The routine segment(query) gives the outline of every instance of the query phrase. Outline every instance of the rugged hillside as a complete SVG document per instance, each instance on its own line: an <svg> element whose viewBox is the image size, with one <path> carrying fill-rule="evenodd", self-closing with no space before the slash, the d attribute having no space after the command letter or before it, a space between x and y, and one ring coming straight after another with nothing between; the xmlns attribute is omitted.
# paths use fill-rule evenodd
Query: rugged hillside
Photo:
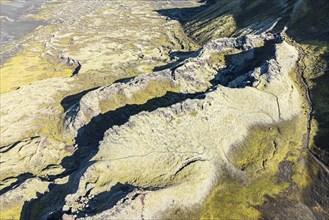
<svg viewBox="0 0 329 220"><path fill-rule="evenodd" d="M3 48L1 56L8 57L1 66L1 134L0 219L248 219L327 219L329 207L327 195L329 190L328 155L328 56L329 4L324 1L293 0L257 1L236 0L190 1L144 1L136 0L114 1L71 1L58 0L39 5L36 13L6 19L6 24L34 21L44 23L19 40L9 40ZM4 3L9 7L20 5L15 0Z"/></svg>
<svg viewBox="0 0 329 220"><path fill-rule="evenodd" d="M231 1L225 0L208 1L208 7L196 14L189 14L185 8L177 13L189 15L184 21L186 29L194 38L201 42L206 42L210 39L231 35L236 36L251 33L261 33L267 31L272 31L277 32L283 30L287 26L289 36L299 41L328 41L329 26L328 21L328 5L327 1L323 0L312 1L308 0L276 0L270 1L260 0L251 2L246 0L235 0ZM199 9L193 9L197 11Z"/></svg>
<svg viewBox="0 0 329 220"><path fill-rule="evenodd" d="M303 82L299 82L304 93L307 104L308 126L309 133L305 138L310 140L309 143L302 142L311 150L308 153L310 158L307 166L314 182L304 191L306 191L303 195L307 205L311 204L315 204L313 210L319 208L318 205L321 204L320 212L326 216L316 216L321 219L327 218L329 205L326 201L328 197L324 196L322 199L314 195L328 192L328 157L329 153L328 140L329 135L328 124L328 97L329 92L328 88L329 78L328 65L329 60L328 55L329 37L329 16L327 12L329 9L329 5L327 1L290 0L282 1L218 1L208 1L209 5L205 10L184 20L183 21L186 31L196 40L203 44L209 40L219 37L228 36L239 36L251 33L258 33L266 31L275 32L285 31L290 43L298 50L300 55L297 72ZM293 205L279 197L278 199L272 199L268 200L270 205L266 205L264 216L272 218L276 216L280 216L276 211L284 209L289 204L288 211ZM221 198L217 200L212 199L212 201L219 202L218 209L222 205L221 201L226 201ZM315 168L319 165L322 168L314 173ZM282 218L286 218L287 211L283 211ZM212 196L219 198L221 191ZM274 214L268 211L269 208L274 209ZM300 218L312 218L300 215ZM231 189L235 191L236 185ZM184 8L180 13L185 13ZM294 218L294 214L289 217ZM273 208L274 205L279 208Z"/></svg>

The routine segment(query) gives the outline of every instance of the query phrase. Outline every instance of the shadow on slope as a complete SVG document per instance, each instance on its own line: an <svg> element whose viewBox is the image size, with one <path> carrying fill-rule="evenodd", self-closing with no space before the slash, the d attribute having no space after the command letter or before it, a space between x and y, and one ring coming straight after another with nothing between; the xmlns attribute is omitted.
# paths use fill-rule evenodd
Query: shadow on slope
<svg viewBox="0 0 329 220"><path fill-rule="evenodd" d="M63 212L63 207L65 203L65 198L68 194L72 194L76 192L79 184L79 180L85 171L94 163L91 159L98 153L99 143L103 138L105 132L112 127L123 125L128 122L130 117L144 111L150 112L162 107L167 107L188 99L202 99L206 96L200 93L192 94L181 94L170 92L168 92L165 96L152 99L141 105L128 105L106 113L105 114L101 114L93 118L90 123L84 126L78 130L78 134L75 140L78 147L72 156L67 157L62 160L61 164L65 169L64 173L60 176L68 176L68 182L64 184L51 184L49 187L49 191L44 194L39 194L37 198L25 203L21 213L21 219L38 219L42 218L53 219L59 219L65 212ZM70 210L66 212L70 214ZM102 201L106 203L108 201Z"/></svg>
<svg viewBox="0 0 329 220"><path fill-rule="evenodd" d="M153 70L153 72L159 71L172 68L177 66L182 63L187 59L192 58L194 58L198 56L200 52L200 50L196 51L182 52L181 51L171 52L170 55L171 60L177 59L177 61L169 63L165 65L156 67Z"/></svg>
<svg viewBox="0 0 329 220"><path fill-rule="evenodd" d="M208 41L215 38L226 37L234 35L238 35L239 31L248 27L248 32L251 33L258 34L267 30L281 18L288 16L292 9L293 3L297 0L288 0L288 5L283 5L281 0L267 1L227 0L214 0L212 1L206 1L205 5L194 8L184 9L177 8L173 9L160 10L157 12L172 19L179 20L189 35L203 45ZM276 28L275 32L279 32L279 28ZM188 12L195 10L194 14ZM281 31L284 26L280 24L281 28ZM176 17L178 17L185 17L182 19Z"/></svg>
<svg viewBox="0 0 329 220"><path fill-rule="evenodd" d="M106 210L108 210L114 207L120 200L124 198L135 189L137 188L137 187L127 183L124 184L120 183L115 184L117 185L112 186L110 190L105 192L103 192L97 195L90 200L88 202L85 209L79 212L77 216L80 217L92 216L100 213Z"/></svg>
<svg viewBox="0 0 329 220"><path fill-rule="evenodd" d="M185 23L197 14L208 8L208 7L216 2L216 0L198 0L200 1L198 2L203 4L197 7L187 8L177 8L167 9L157 10L158 13L171 19L180 21L181 23Z"/></svg>
<svg viewBox="0 0 329 220"><path fill-rule="evenodd" d="M317 1L309 0L303 0L296 4L296 8L292 17L290 20L288 27L289 28L287 32L289 36L300 43L306 43L313 44L317 45L318 43L323 42L329 43L329 4L327 0L315 0Z"/></svg>
<svg viewBox="0 0 329 220"><path fill-rule="evenodd" d="M268 65L267 61L275 58L275 44L283 42L281 38L276 38L276 39L265 41L265 45L261 47L251 49L237 54L229 55L225 55L225 63L227 67L223 69L221 69L211 82L214 85L220 84L224 86L232 87L233 86L228 84L240 76L244 75L258 67L262 68L261 69L261 74L267 73L268 69ZM252 85L254 79L250 76L246 76L242 83L237 87L244 87Z"/></svg>
<svg viewBox="0 0 329 220"><path fill-rule="evenodd" d="M251 28L248 33L260 33L267 30L274 24L273 31L278 32L282 31L285 26L289 27L287 31L288 36L300 43L308 44L323 47L328 47L329 43L329 4L327 0L320 0L316 1L308 0L287 0L285 5L280 0L268 1L262 0L258 1L236 0L216 0L206 6L198 9L202 10L193 16L184 9L173 9L158 11L161 14L175 19L179 13L181 17L185 14L186 19L178 19L182 24L189 35L203 44L215 37L216 38L240 35L242 29ZM327 69L324 75L316 78L321 72L314 73L313 80L314 86L310 91L315 110L313 116L318 123L318 131L314 138L315 148L313 149L317 156L328 166L329 164L329 129L328 125L329 121L329 86L329 73L328 69L329 63L329 55L327 54L321 57L327 64ZM313 180L302 194L303 200L318 218L323 218L328 217L328 213L324 210L329 210L327 191L328 193L329 179L328 172L319 166L312 156L307 156L307 165ZM228 22L224 18L231 16L234 20L235 29L233 32L225 31L216 36L216 31L220 29L222 25ZM283 201L274 199L266 209L271 209ZM220 80L221 74L225 74L225 70L222 70L215 80ZM226 69L226 71L233 73L232 78L235 75L234 66L233 69ZM315 173L315 167L319 167ZM223 22L218 22L222 19Z"/></svg>
<svg viewBox="0 0 329 220"><path fill-rule="evenodd" d="M12 183L8 186L3 188L3 189L0 190L0 196L13 189L18 187L27 180L30 179L34 178L35 176L31 173L22 173L24 174L20 174L20 175L15 177L16 181ZM5 181L9 178L2 180Z"/></svg>
<svg viewBox="0 0 329 220"><path fill-rule="evenodd" d="M83 96L89 92L90 92L99 88L100 87L97 87L87 90L81 92L76 94L65 97L61 102L61 106L63 107L65 113L72 105L76 104L80 101Z"/></svg>
<svg viewBox="0 0 329 220"><path fill-rule="evenodd" d="M286 25L288 28L288 35L299 42L312 41L329 41L329 5L327 0L320 0L316 1L308 0L288 0L284 2L280 0L269 1L263 0L258 1L238 0L215 0L205 1L205 5L193 8L179 8L160 10L156 11L160 14L176 20L180 21L185 28L186 32L193 38L204 43L213 38L236 36L242 34L241 30L246 29L248 33L258 34L266 31L272 27L274 32L279 32L283 30ZM217 31L227 23L227 17L232 17L235 21L230 25L234 25L233 32L228 30L223 30L218 35Z"/></svg>
<svg viewBox="0 0 329 220"><path fill-rule="evenodd" d="M326 165L328 168L329 164L329 85L329 54L327 54L322 57L326 62L327 69L323 75L319 77L312 80L314 86L311 91L311 98L313 102L314 107L313 118L317 121L318 125L318 130L315 135L314 139L314 143L315 147L312 149Z"/></svg>
<svg viewBox="0 0 329 220"><path fill-rule="evenodd" d="M138 104L127 105L106 113L96 116L86 125L79 129L75 142L77 146L77 150L70 156L66 157L62 160L61 165L66 170L62 173L55 176L49 176L46 180L51 181L60 178L68 177L67 183L61 184L49 184L49 191L43 194L39 194L37 198L30 201L25 202L21 215L21 219L37 219L48 215L48 219L58 219L65 213L70 214L70 211L63 211L63 207L65 203L65 198L68 194L72 194L76 192L78 188L79 180L86 170L94 163L92 159L97 153L99 149L99 143L104 137L105 132L115 126L121 126L128 122L131 116L136 115L144 111L151 112L163 107L168 107L184 101L188 99L204 99L207 92L215 89L218 84L223 83L219 79L212 82L212 86L208 91L194 94L184 94L171 92L167 92L166 95L148 100L145 104L138 105ZM94 88L89 90L64 98L61 103L64 109L68 109L73 104L78 102L84 94L95 89ZM261 55L265 51L272 50L275 42L269 42L269 44L259 49L249 51L253 55ZM250 63L248 59L241 64L242 65L239 70L244 71L254 67L264 61L261 59L256 62ZM246 56L243 52L240 54L228 55L224 56L227 61L233 63ZM235 77L237 72L226 73L226 77ZM192 54L184 54L185 58L195 56L196 52ZM99 204L103 196L99 195L100 197L96 196L97 204ZM107 200L102 202L107 204ZM183 54L174 54L178 56ZM223 74L223 71L217 74Z"/></svg>

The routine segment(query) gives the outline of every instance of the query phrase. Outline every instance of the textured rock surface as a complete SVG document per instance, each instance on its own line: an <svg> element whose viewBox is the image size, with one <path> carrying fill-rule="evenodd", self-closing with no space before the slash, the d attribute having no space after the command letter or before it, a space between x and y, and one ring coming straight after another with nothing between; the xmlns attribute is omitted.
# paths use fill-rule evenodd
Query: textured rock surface
<svg viewBox="0 0 329 220"><path fill-rule="evenodd" d="M268 5L263 1L210 1L205 5L198 1L67 1L58 0L42 5L38 13L25 15L24 19L33 19L46 23L19 40L8 43L2 53L12 57L1 66L1 130L0 219L125 219L264 218L286 218L325 219L328 215L326 197L328 176L323 154L310 154L315 130L323 137L321 126L312 121L312 107L308 88L323 91L307 80L315 69L319 74L325 70L326 40L320 32L321 46L311 46L306 43L299 44L290 39L288 35L298 36L299 30L290 28L292 23L299 28L299 21L309 1L274 1ZM315 102L315 113L319 106L321 117L325 114L321 95ZM319 140L315 138L314 152L323 152ZM258 10L266 5L266 11ZM289 26L287 34L283 26Z"/></svg>
<svg viewBox="0 0 329 220"><path fill-rule="evenodd" d="M128 183L140 188L145 188L144 201L145 205L141 213L132 208L136 202L122 207L114 207L105 213L93 216L94 219L107 217L124 218L139 218L140 214L147 218L157 218L155 214L166 207L189 206L200 203L208 193L213 185L223 166L232 166L225 156L232 145L247 135L249 127L256 124L268 124L291 118L300 112L300 100L299 95L288 75L296 63L298 57L296 51L286 43L276 45L276 59L270 60L267 68L259 80L258 88L252 88L248 87L236 89L219 86L210 91L201 94L197 94L186 100L166 108L162 108L149 112L142 112L130 117L125 125L117 124L107 130L96 154L92 160L96 162L87 169L79 183L79 187L76 193L65 198L68 207L79 207L72 210L73 212L78 211L83 204L78 200L82 197L92 196L112 187L119 183ZM249 44L235 44L240 40L230 39L211 42L213 51L230 50L239 48L248 48ZM110 123L116 120L111 118L111 110L82 128L80 136L88 135L88 129L93 130L94 126ZM169 100L172 93L167 93L166 98L156 98L146 104L161 104ZM103 99L100 89L92 92L97 101ZM91 182L97 186L101 185L103 190L97 187L86 190L86 186ZM188 66L203 58L195 58L194 60L186 61L184 65ZM206 48L201 54L205 57L212 55ZM118 116L124 118L124 114L133 114L134 110L122 111L123 116ZM187 69L183 66L176 69L178 79L180 71ZM133 82L128 84L133 92L136 84ZM207 137L210 132L218 135L211 138ZM207 76L206 71L200 71L202 77ZM191 193L187 194L181 191L183 187ZM282 59L285 56L289 56L290 60ZM234 167L231 172L238 172ZM98 106L94 102L91 106ZM260 38L255 38L258 43ZM118 117L114 113L112 117ZM159 189L153 191L147 189ZM104 177L105 172L109 175ZM187 80L183 81L188 84Z"/></svg>

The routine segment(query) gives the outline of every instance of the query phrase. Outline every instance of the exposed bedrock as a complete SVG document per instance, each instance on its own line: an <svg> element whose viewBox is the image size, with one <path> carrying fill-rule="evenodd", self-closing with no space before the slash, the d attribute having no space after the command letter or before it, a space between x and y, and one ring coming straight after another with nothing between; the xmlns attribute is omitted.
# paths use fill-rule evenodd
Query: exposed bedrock
<svg viewBox="0 0 329 220"><path fill-rule="evenodd" d="M246 137L251 126L259 124L271 124L290 119L300 114L301 108L301 101L298 91L289 75L295 67L298 57L297 51L278 36L269 35L226 38L212 41L190 58L168 70L141 75L125 83L117 83L91 91L84 95L76 105L70 107L63 118L64 122L63 132L69 131L75 141L76 149L72 156L65 158L62 163L66 170L68 182L64 184L53 184L51 190L25 206L27 215L38 217L57 216L99 219L110 218L124 219L131 218L157 218L166 210L175 207L192 207L202 202L221 176L224 167L238 174L242 171L233 165L226 157L230 147ZM270 56L262 56L263 52L269 52ZM250 65L251 59L259 61Z"/></svg>
<svg viewBox="0 0 329 220"><path fill-rule="evenodd" d="M173 67L162 71L149 74L143 74L133 79L126 83L116 83L106 87L102 87L87 94L82 97L79 103L73 106L66 112L65 119L65 128L74 133L98 114L110 111L128 104L143 104L149 99L162 96L168 92L174 92L186 94L193 94L205 92L215 88L218 84L234 88L249 86L253 85L256 88L263 88L271 78L277 78L281 71L290 72L297 58L297 54L292 47L283 42L280 36L268 35L261 35L236 38L225 38L213 41L204 46L200 51L195 52L192 57ZM289 59L285 59L288 55L282 53L282 58L278 56L279 45L284 45L286 49L291 51ZM265 92L272 93L265 88ZM277 62L281 61L281 65Z"/></svg>
<svg viewBox="0 0 329 220"><path fill-rule="evenodd" d="M34 183L41 186L37 197L26 196L34 199L25 202L21 216L25 218L71 217L103 219L108 218L159 218L163 212L174 207L192 207L201 203L220 179L223 166L235 173L243 172L226 157L232 145L243 140L248 134L248 128L258 124L271 124L290 119L301 113L301 99L298 91L289 74L293 74L298 58L298 52L279 35L263 34L236 38L223 38L211 41L198 51L191 53L189 57L164 70L140 75L122 82L88 90L74 97L68 97L61 102L65 110L62 120L55 118L56 123L47 129L53 129L54 137L36 136L28 139L29 132L45 129L41 124L33 128L28 126L32 118L26 118L26 128L19 123L21 133L15 132L15 125L2 131L2 145L1 152L6 156L1 158L3 186L0 195L10 209L15 210L16 199L12 195L20 195L24 197L24 185ZM37 92L51 82L53 86L46 100L50 103L56 102L58 91L64 93L72 88L72 83L75 79L52 79L38 82L9 94L2 95L2 103L9 103L1 109L5 116L2 120L4 126L16 117L8 112L12 111L11 98L15 94L22 104L30 102L37 96L23 98L20 94L33 87ZM37 117L55 117L61 111L59 107L53 107L54 116L50 116L47 109L40 109ZM14 142L26 136L24 141ZM45 104L43 97L39 100ZM15 186L15 191L10 190Z"/></svg>

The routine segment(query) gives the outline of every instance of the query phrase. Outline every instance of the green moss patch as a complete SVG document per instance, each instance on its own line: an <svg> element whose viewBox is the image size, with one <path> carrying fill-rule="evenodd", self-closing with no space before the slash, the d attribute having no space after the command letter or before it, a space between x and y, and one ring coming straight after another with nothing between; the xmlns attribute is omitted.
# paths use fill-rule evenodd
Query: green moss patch
<svg viewBox="0 0 329 220"><path fill-rule="evenodd" d="M256 126L252 128L250 134L246 137L245 141L234 146L228 156L233 165L244 172L241 174L232 175L232 171L227 171L227 176L222 179L219 184L209 196L202 206L201 215L201 219L254 219L259 218L261 214L256 207L263 204L266 200L266 196L275 197L281 194L289 191L291 185L297 185L300 190L310 182L305 164L299 162L300 158L304 157L305 152L302 150L302 146L303 135L305 131L305 118L302 116L292 120L269 126ZM287 170L280 169L280 164L285 161L293 165Z"/></svg>

